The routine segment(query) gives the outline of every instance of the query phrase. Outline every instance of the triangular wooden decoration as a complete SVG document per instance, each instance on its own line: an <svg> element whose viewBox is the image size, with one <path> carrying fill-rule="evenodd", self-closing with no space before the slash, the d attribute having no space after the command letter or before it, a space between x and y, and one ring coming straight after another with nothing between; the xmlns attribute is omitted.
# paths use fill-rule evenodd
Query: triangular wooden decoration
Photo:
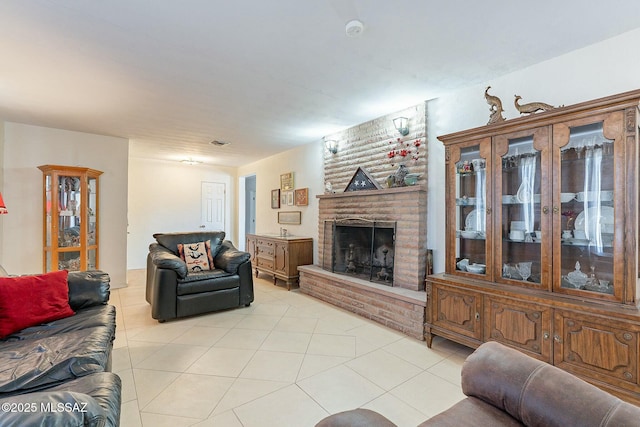
<svg viewBox="0 0 640 427"><path fill-rule="evenodd" d="M351 191L370 190L380 189L382 188L376 180L370 176L368 172L364 169L359 166L354 175L347 186L345 192Z"/></svg>

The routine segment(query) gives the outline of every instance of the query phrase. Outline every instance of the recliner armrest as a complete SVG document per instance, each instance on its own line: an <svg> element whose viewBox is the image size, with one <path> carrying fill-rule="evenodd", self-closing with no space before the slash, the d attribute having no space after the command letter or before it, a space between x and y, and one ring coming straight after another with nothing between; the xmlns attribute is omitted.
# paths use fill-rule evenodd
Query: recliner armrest
<svg viewBox="0 0 640 427"><path fill-rule="evenodd" d="M218 254L215 256L214 261L215 267L222 269L231 274L236 274L240 265L250 259L250 255L248 252L240 251L234 247L230 241L224 241Z"/></svg>
<svg viewBox="0 0 640 427"><path fill-rule="evenodd" d="M640 409L556 367L528 356L518 351L495 342L486 342L467 358L462 369L462 390L468 396L473 396L509 413L513 417L529 426L604 426L635 425L640 418Z"/></svg>
<svg viewBox="0 0 640 427"><path fill-rule="evenodd" d="M181 279L185 278L188 272L186 263L182 259L166 248L156 243L152 243L149 247L149 254L154 265L161 268L174 270Z"/></svg>

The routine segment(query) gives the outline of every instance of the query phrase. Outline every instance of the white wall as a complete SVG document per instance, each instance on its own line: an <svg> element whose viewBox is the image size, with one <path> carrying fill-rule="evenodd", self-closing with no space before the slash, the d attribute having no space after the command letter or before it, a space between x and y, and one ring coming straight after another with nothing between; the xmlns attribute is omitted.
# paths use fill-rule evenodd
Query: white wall
<svg viewBox="0 0 640 427"><path fill-rule="evenodd" d="M100 251L99 268L110 274L113 288L124 286L126 282L126 237L128 140L119 138L6 122L4 126L4 157L2 162L4 183L3 194L9 213L2 218L2 264L10 274L21 274L42 272L43 246L43 201L42 173L36 166L47 164L87 167L103 171L100 177Z"/></svg>
<svg viewBox="0 0 640 427"><path fill-rule="evenodd" d="M132 158L129 161L129 194L127 260L128 269L146 268L146 259L149 244L154 240L152 235L159 232L198 231L201 224L201 182L217 182L224 183L226 187L225 228L227 239L237 243L236 174L235 168L215 167L208 165L188 165L178 162Z"/></svg>
<svg viewBox="0 0 640 427"><path fill-rule="evenodd" d="M314 261L317 260L318 218L318 200L316 196L324 193L323 165L324 147L321 141L304 145L239 168L238 176L256 175L256 233L278 233L281 226L286 228L290 234L314 238ZM280 188L280 175L289 172L294 172L294 182L295 188L309 188L309 206L287 206L276 209L271 209L271 190ZM277 211L301 211L302 225L280 225L277 221Z"/></svg>
<svg viewBox="0 0 640 427"><path fill-rule="evenodd" d="M445 239L444 148L436 136L485 125L489 119L489 108L484 98L485 86L492 86L490 93L501 98L505 110L504 117L508 119L520 116L513 104L515 94L523 97L522 103L540 101L555 105L569 105L640 88L640 57L635 53L640 42L640 30L635 30L605 41L535 65L523 70L428 101L428 138L429 142L428 185L428 247L434 249L434 272L444 272Z"/></svg>

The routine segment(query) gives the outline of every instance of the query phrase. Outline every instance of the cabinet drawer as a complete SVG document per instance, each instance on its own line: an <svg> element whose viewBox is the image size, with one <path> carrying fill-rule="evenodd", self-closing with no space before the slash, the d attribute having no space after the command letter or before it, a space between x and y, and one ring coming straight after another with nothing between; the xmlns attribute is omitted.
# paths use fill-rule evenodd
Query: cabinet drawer
<svg viewBox="0 0 640 427"><path fill-rule="evenodd" d="M432 290L434 309L434 326L443 328L478 340L482 340L482 325L480 317L482 310L482 295L478 293L444 287L436 286Z"/></svg>
<svg viewBox="0 0 640 427"><path fill-rule="evenodd" d="M548 307L542 306L527 302L492 296L486 296L484 304L485 314L485 340L494 340L515 348L525 353L548 363L552 363L551 344L552 310Z"/></svg>
<svg viewBox="0 0 640 427"><path fill-rule="evenodd" d="M638 346L640 330L637 326L591 316L582 315L575 313L557 311L555 315L554 354L554 364L563 369L587 377L611 383L613 378L617 379L622 386L626 383L636 385L638 381Z"/></svg>
<svg viewBox="0 0 640 427"><path fill-rule="evenodd" d="M257 253L261 256L268 256L273 257L274 253L274 248L273 246L263 245L259 245L257 248Z"/></svg>
<svg viewBox="0 0 640 427"><path fill-rule="evenodd" d="M259 267L270 270L273 270L274 264L273 259L263 258L257 258L257 267Z"/></svg>

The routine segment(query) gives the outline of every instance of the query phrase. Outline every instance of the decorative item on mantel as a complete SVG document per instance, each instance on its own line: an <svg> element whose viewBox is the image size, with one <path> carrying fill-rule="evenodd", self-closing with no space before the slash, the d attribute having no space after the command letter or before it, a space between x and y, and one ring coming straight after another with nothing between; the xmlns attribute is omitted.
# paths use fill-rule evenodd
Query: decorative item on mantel
<svg viewBox="0 0 640 427"><path fill-rule="evenodd" d="M503 121L505 120L502 114L503 110L501 101L498 97L488 94L488 90L492 87L488 85L485 91L484 96L486 100L490 107L490 121L486 124L491 124Z"/></svg>
<svg viewBox="0 0 640 427"><path fill-rule="evenodd" d="M548 104L541 102L533 102L525 104L519 104L519 100L523 98L518 95L514 95L515 97L514 104L517 110L522 114L532 114L538 111L548 111L558 108Z"/></svg>
<svg viewBox="0 0 640 427"><path fill-rule="evenodd" d="M422 138L417 138L413 141L404 141L400 138L396 138L398 139L389 141L389 145L390 144L396 143L396 147L387 153L386 156L390 159L392 159L392 163L391 166L395 166L395 162L398 157L402 161L409 159L415 162L419 159L420 149L422 142Z"/></svg>
<svg viewBox="0 0 640 427"><path fill-rule="evenodd" d="M370 175L364 168L358 167L354 175L348 184L344 191L347 192L351 191L370 190L381 189L381 187L377 181L373 178Z"/></svg>

